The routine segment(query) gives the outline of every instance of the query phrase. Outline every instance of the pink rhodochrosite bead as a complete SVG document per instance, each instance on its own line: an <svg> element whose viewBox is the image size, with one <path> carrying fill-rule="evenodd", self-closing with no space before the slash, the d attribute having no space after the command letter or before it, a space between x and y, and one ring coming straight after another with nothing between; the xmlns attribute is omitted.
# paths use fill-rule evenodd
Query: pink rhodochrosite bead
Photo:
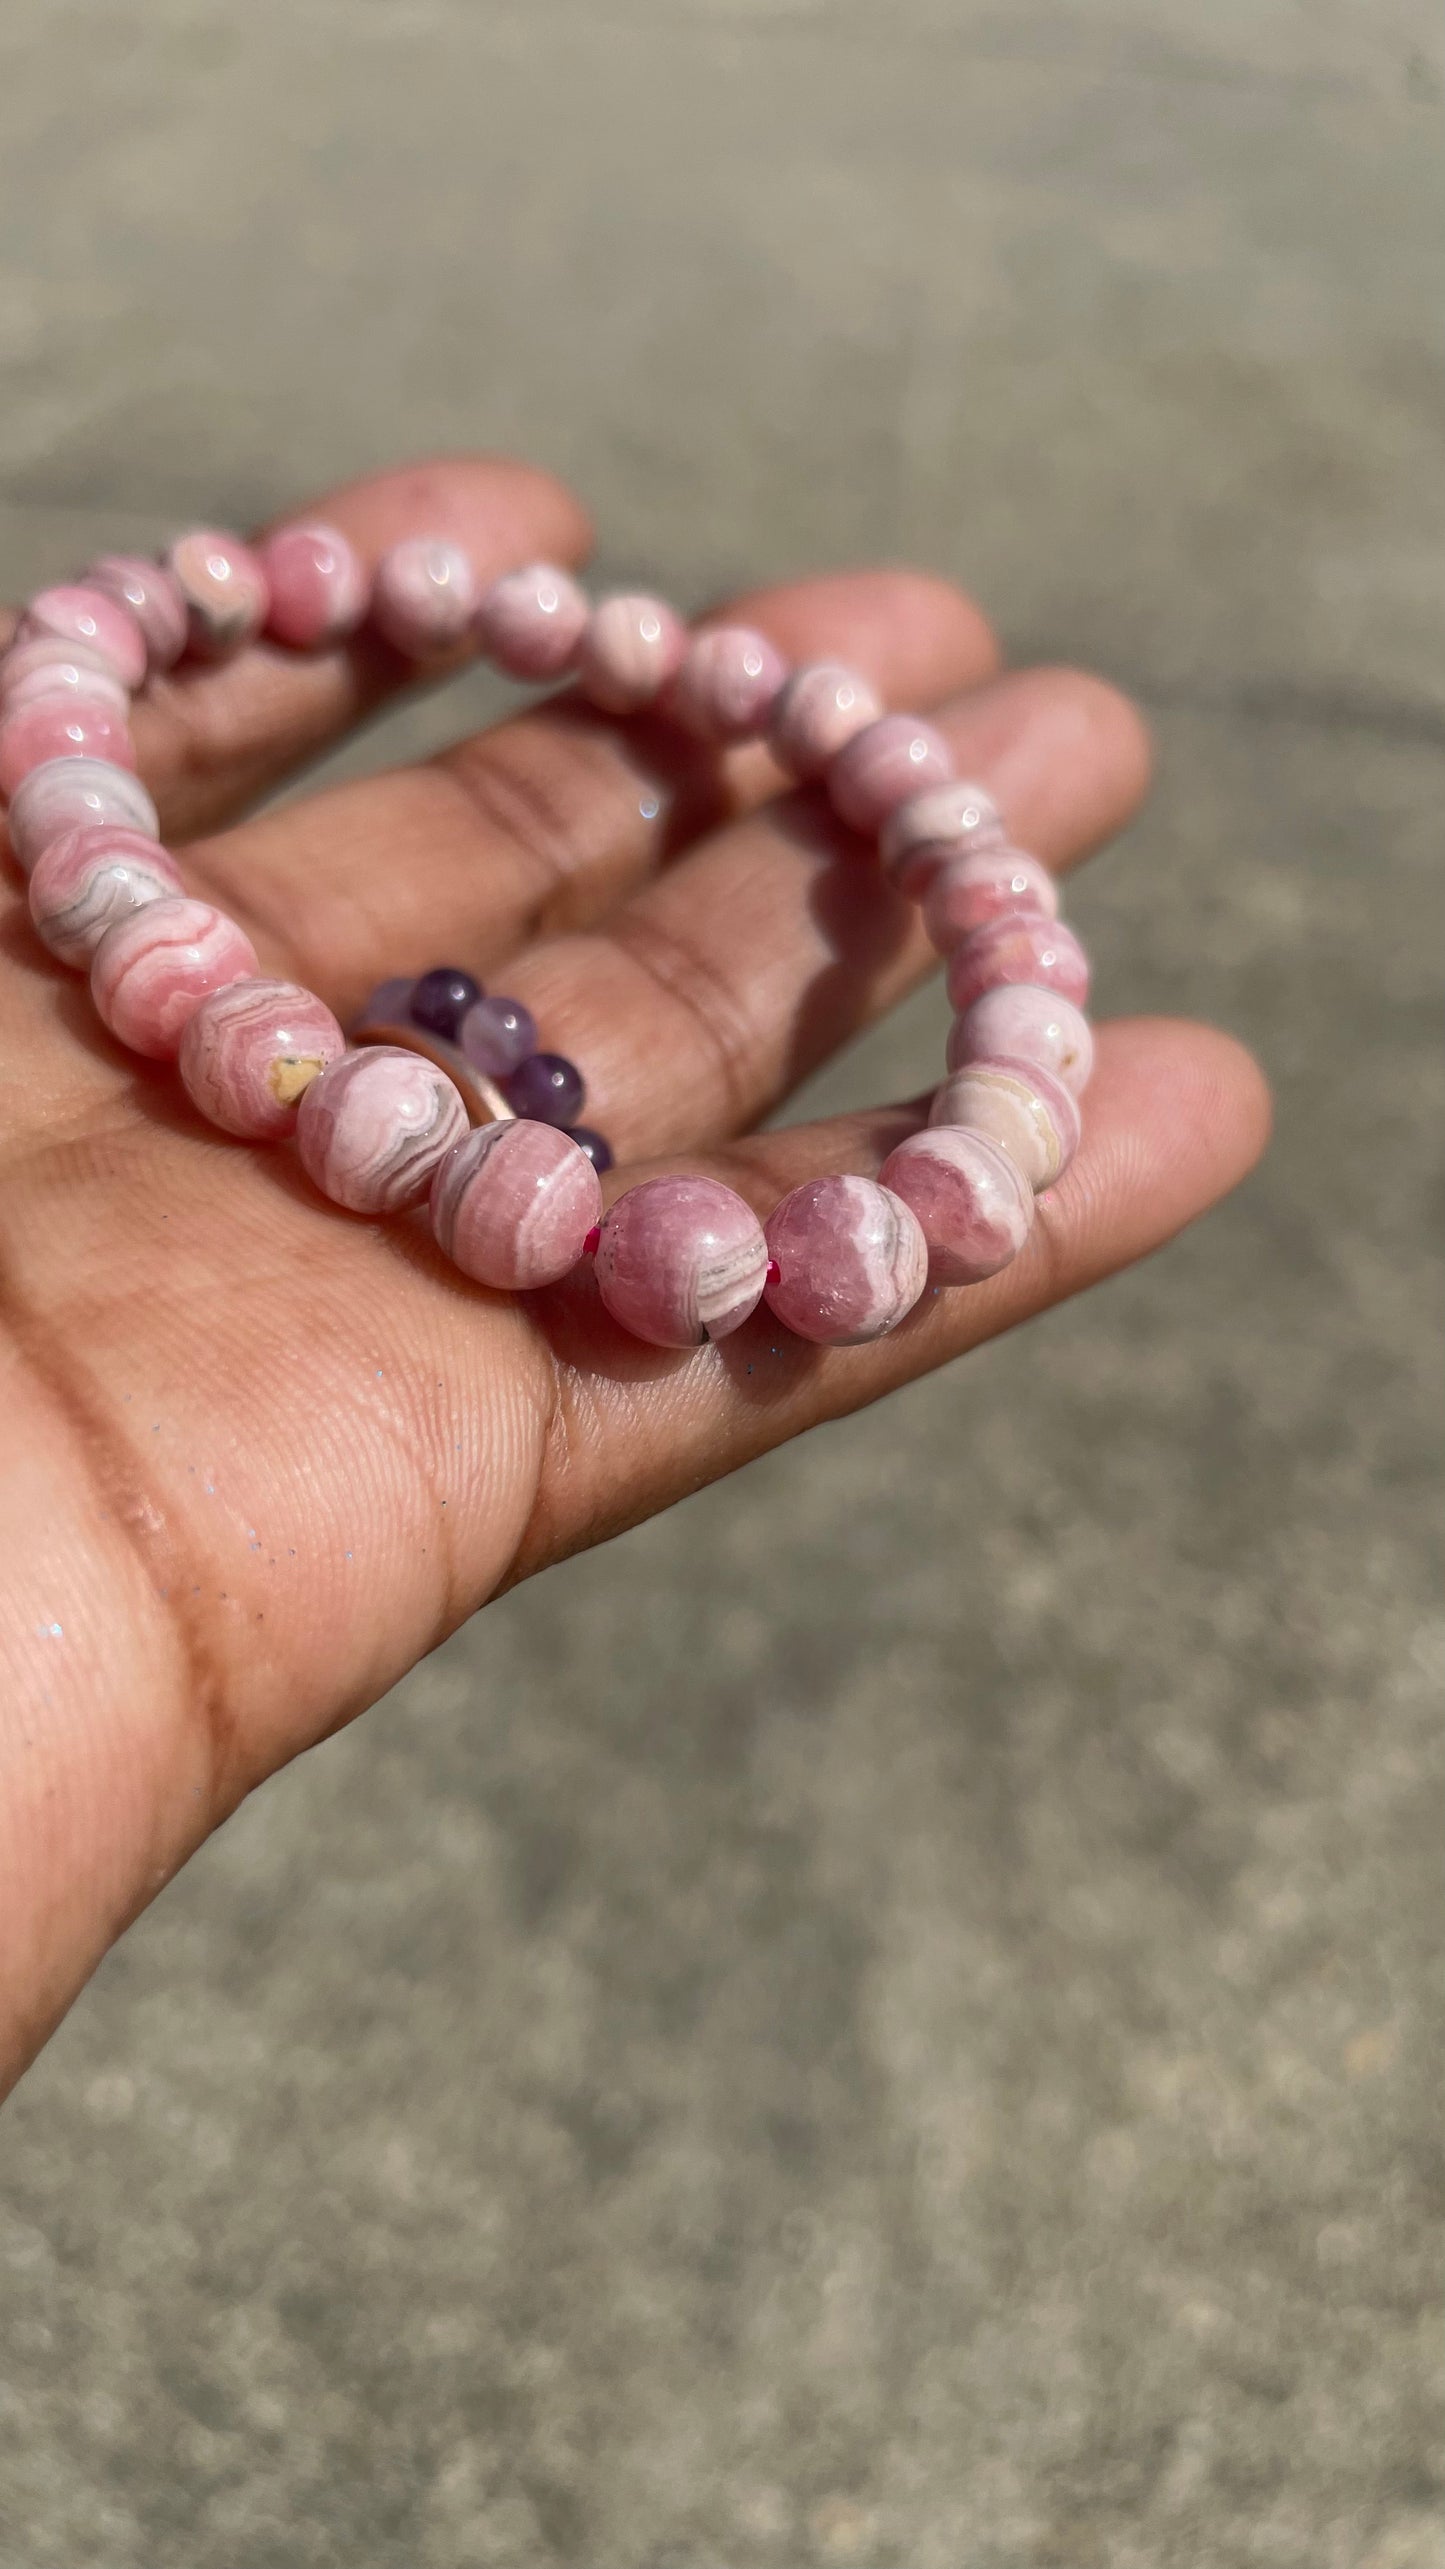
<svg viewBox="0 0 1445 2569"><path fill-rule="evenodd" d="M11 848L21 869L28 874L45 846L71 828L94 823L117 823L154 838L159 828L155 804L138 777L111 762L87 757L64 757L28 772L11 797L6 819Z"/></svg>
<svg viewBox="0 0 1445 2569"><path fill-rule="evenodd" d="M269 592L267 632L287 647L308 650L335 644L356 631L368 608L368 583L359 557L346 536L323 523L280 527L262 541L257 553Z"/></svg>
<svg viewBox="0 0 1445 2569"><path fill-rule="evenodd" d="M921 911L924 926L937 951L948 956L963 939L996 918L1023 910L1048 919L1058 915L1058 893L1052 877L1039 860L1020 851L1004 847L982 848L964 857L945 860L932 874L922 894Z"/></svg>
<svg viewBox="0 0 1445 2569"><path fill-rule="evenodd" d="M0 659L0 714L7 715L29 702L58 697L107 705L122 720L129 716L130 694L104 656L85 645L63 644L49 636L13 648Z"/></svg>
<svg viewBox="0 0 1445 2569"><path fill-rule="evenodd" d="M46 696L11 708L0 722L0 791L9 797L27 774L55 759L87 755L130 770L135 767L135 754L126 720L110 706L95 699L77 695L72 697Z"/></svg>
<svg viewBox="0 0 1445 2569"><path fill-rule="evenodd" d="M256 973L257 959L250 940L238 925L208 903L179 895L153 901L116 922L100 938L91 961L91 992L99 1016L120 1043L150 1059L174 1058L191 1015L208 993Z"/></svg>
<svg viewBox="0 0 1445 2569"><path fill-rule="evenodd" d="M323 1070L342 1055L346 1040L333 1014L317 996L297 984L252 977L210 992L193 1011L180 1042L179 1065L182 1082L199 1111L223 1131L252 1140L278 1139L294 1128L302 1095Z"/></svg>
<svg viewBox="0 0 1445 2569"><path fill-rule="evenodd" d="M1079 1007L1086 1002L1090 984L1089 962L1079 941L1061 921L1047 921L1023 913L1000 917L967 938L953 953L947 972L947 991L954 1008L963 1013L987 990L1003 984L1026 983L1056 990Z"/></svg>
<svg viewBox="0 0 1445 2569"><path fill-rule="evenodd" d="M996 1059L977 1063L951 1075L933 1096L929 1126L960 1127L987 1135L1009 1156L1032 1188L1039 1191L1059 1178L1076 1152L1081 1134L1081 1115L1076 1099L1053 1074L1037 1063Z"/></svg>
<svg viewBox="0 0 1445 2569"><path fill-rule="evenodd" d="M688 645L688 631L666 601L645 595L623 593L602 599L591 611L578 654L578 677L583 693L601 710L618 716L636 713L651 704L677 673Z"/></svg>
<svg viewBox="0 0 1445 2569"><path fill-rule="evenodd" d="M827 790L835 810L845 823L864 834L876 833L896 807L923 787L948 781L953 763L947 745L935 727L910 714L891 714L858 732L831 762L827 772Z"/></svg>
<svg viewBox="0 0 1445 2569"><path fill-rule="evenodd" d="M217 529L199 529L185 532L172 543L165 556L165 566L173 578L186 607L188 648L198 657L215 661L231 655L259 634L266 619L269 603L266 579L258 556L236 533Z"/></svg>
<svg viewBox="0 0 1445 2569"><path fill-rule="evenodd" d="M476 627L481 650L504 673L520 681L536 683L557 679L573 666L588 621L589 605L585 592L563 569L537 562L500 577L487 589L477 610Z"/></svg>
<svg viewBox="0 0 1445 2569"><path fill-rule="evenodd" d="M836 1175L807 1181L782 1200L766 1224L766 1243L779 1272L765 1290L770 1309L790 1331L816 1344L863 1344L895 1328L918 1300L927 1283L928 1249L921 1226L911 1208L889 1189L859 1175Z"/></svg>
<svg viewBox="0 0 1445 2569"><path fill-rule="evenodd" d="M769 742L779 763L800 780L819 776L855 736L880 718L884 706L875 689L861 675L836 662L815 662L800 667L786 683L774 709Z"/></svg>
<svg viewBox="0 0 1445 2569"><path fill-rule="evenodd" d="M558 1128L514 1118L475 1129L445 1155L431 1184L432 1231L444 1252L468 1277L499 1291L525 1291L556 1282L575 1265L602 1210L601 1188L595 1170L580 1146Z"/></svg>
<svg viewBox="0 0 1445 2569"><path fill-rule="evenodd" d="M144 905L183 892L181 872L163 847L139 833L121 826L102 824L78 827L53 840L40 854L29 880L29 907L36 932L49 951L65 964L84 970L106 930Z"/></svg>
<svg viewBox="0 0 1445 2569"><path fill-rule="evenodd" d="M942 1125L907 1137L885 1160L878 1181L902 1199L918 1218L929 1250L929 1281L949 1287L980 1281L1008 1264L1023 1246L1034 1219L1034 1192L1015 1162L984 1133Z"/></svg>
<svg viewBox="0 0 1445 2569"><path fill-rule="evenodd" d="M309 1084L302 1098L297 1127L299 1155L314 1184L334 1202L359 1213L377 1215L401 1211L419 1203L427 1193L439 1162L467 1131L466 1110L458 1090L440 1069L418 1053L381 1045L345 1053Z"/></svg>
<svg viewBox="0 0 1445 2569"><path fill-rule="evenodd" d="M1027 984L1003 984L987 991L951 1024L945 1061L950 1072L988 1058L1011 1058L1038 1064L1053 1073L1076 1097L1083 1093L1092 1071L1094 1050L1092 1031L1082 1012L1058 992Z"/></svg>
<svg viewBox="0 0 1445 2569"><path fill-rule="evenodd" d="M102 590L83 585L55 586L36 595L25 609L16 637L22 644L43 638L84 645L99 653L125 687L132 691L140 686L146 673L147 655L144 637L132 612Z"/></svg>
<svg viewBox="0 0 1445 2569"><path fill-rule="evenodd" d="M773 705L787 677L787 662L767 637L748 627L715 627L693 636L670 693L668 710L694 735L704 740L737 741L766 732Z"/></svg>
<svg viewBox="0 0 1445 2569"><path fill-rule="evenodd" d="M372 620L394 649L421 663L448 658L466 642L477 606L477 579L469 557L458 545L438 538L418 537L401 541L384 553L375 575L371 605Z"/></svg>
<svg viewBox="0 0 1445 2569"><path fill-rule="evenodd" d="M982 788L965 780L932 785L914 794L890 813L880 833L879 856L884 871L896 887L912 898L919 898L940 863L984 848L1004 845L1005 833L996 805Z"/></svg>
<svg viewBox="0 0 1445 2569"><path fill-rule="evenodd" d="M609 1313L634 1336L660 1347L689 1347L720 1338L738 1328L756 1307L764 1287L769 1255L761 1226L745 1200L714 1179L681 1174L647 1180L618 1197L603 1220L595 1261L599 1289Z"/></svg>
<svg viewBox="0 0 1445 2569"><path fill-rule="evenodd" d="M188 621L185 601L175 579L162 565L139 556L108 554L98 557L85 571L85 582L112 597L134 616L146 643L149 668L153 671L170 669L183 653L187 639Z"/></svg>

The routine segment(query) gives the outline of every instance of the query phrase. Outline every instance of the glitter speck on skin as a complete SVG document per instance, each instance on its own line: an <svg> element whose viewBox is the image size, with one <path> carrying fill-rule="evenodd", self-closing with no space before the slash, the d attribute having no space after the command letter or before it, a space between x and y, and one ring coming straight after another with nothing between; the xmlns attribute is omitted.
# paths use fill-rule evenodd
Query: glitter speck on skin
<svg viewBox="0 0 1445 2569"><path fill-rule="evenodd" d="M639 805L640 816L649 822L657 817L661 809L661 797L654 793L648 792L642 796Z"/></svg>
<svg viewBox="0 0 1445 2569"><path fill-rule="evenodd" d="M42 1637L63 1638L63 1626L58 1622L53 1621L39 1625L38 1629Z"/></svg>

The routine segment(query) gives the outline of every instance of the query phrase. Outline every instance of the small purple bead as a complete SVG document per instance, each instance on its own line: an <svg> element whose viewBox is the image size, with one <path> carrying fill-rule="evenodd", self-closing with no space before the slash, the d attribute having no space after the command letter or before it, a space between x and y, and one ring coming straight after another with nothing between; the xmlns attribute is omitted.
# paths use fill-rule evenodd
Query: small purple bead
<svg viewBox="0 0 1445 2569"><path fill-rule="evenodd" d="M398 1024L409 1019L411 994L414 984L411 976L397 976L385 980L371 991L354 1021L357 1026Z"/></svg>
<svg viewBox="0 0 1445 2569"><path fill-rule="evenodd" d="M567 1129L573 1126L584 1102L584 1084L580 1073L570 1061L553 1053L536 1052L523 1062L506 1083L508 1100L518 1116Z"/></svg>
<svg viewBox="0 0 1445 2569"><path fill-rule="evenodd" d="M519 1001L497 994L478 999L462 1017L457 1039L467 1060L486 1076L500 1080L508 1078L537 1050L538 1032L532 1013Z"/></svg>
<svg viewBox="0 0 1445 2569"><path fill-rule="evenodd" d="M430 969L413 983L408 1006L410 1021L420 1028L449 1040L455 1040L460 1021L482 997L481 985L468 973L458 967L443 966Z"/></svg>
<svg viewBox="0 0 1445 2569"><path fill-rule="evenodd" d="M583 1126L569 1127L569 1136L582 1150L597 1173L603 1174L614 1165L614 1154L605 1137L593 1129Z"/></svg>

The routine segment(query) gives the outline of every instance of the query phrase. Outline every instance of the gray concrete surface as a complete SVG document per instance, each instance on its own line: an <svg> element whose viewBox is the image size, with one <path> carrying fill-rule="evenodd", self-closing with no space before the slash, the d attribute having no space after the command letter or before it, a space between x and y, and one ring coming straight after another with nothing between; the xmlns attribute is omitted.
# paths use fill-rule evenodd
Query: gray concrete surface
<svg viewBox="0 0 1445 2569"><path fill-rule="evenodd" d="M33 2569L1415 2569L1445 2563L1438 2265L1439 1372L1427 1218L1437 1181L1445 481L1440 470L1442 22L1421 0L383 0L11 0L0 29L0 541L13 585L121 527L150 536L193 507L241 518L341 471L434 443L510 443L573 473L599 510L611 558L696 596L729 576L903 550L972 580L1019 649L1091 657L1143 694L1163 744L1154 810L1078 895L1106 1000L1215 1014L1258 1044L1281 1095L1275 1153L1230 1209L1114 1289L504 1602L359 1725L262 1794L127 1939L20 2092L0 2134L0 2563ZM939 1010L925 998L820 1084L839 1099L922 1077Z"/></svg>

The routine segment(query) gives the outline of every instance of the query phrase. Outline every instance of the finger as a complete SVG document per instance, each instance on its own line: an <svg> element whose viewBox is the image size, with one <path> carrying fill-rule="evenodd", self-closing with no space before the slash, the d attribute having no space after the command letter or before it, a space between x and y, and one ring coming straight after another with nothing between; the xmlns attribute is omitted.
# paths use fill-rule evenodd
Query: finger
<svg viewBox="0 0 1445 2569"><path fill-rule="evenodd" d="M216 667L187 662L153 679L133 709L133 729L141 771L160 807L164 835L182 839L220 824L343 737L357 722L418 682L417 668L365 627L351 642L334 650L298 654L262 640ZM370 572L390 545L407 536L432 532L464 547L483 582L539 556L572 565L590 549L590 524L581 503L553 476L505 458L457 456L422 462L345 486L286 514L287 520L327 522L349 537Z"/></svg>
<svg viewBox="0 0 1445 2569"><path fill-rule="evenodd" d="M1216 1030L1167 1020L1133 1020L1105 1027L1086 1103L1085 1143L1062 1183L1041 1200L1031 1241L1013 1264L985 1284L928 1295L896 1332L870 1346L819 1350L777 1328L764 1308L722 1344L680 1354L640 1346L611 1322L586 1275L547 1296L546 1324L559 1366L560 1390L537 1500L507 1585L586 1543L605 1539L813 1426L861 1407L1157 1249L1239 1182L1266 1146L1270 1116L1268 1092L1252 1056ZM810 1176L843 1169L873 1172L920 1115L916 1104L750 1138L704 1164L767 1214L785 1191Z"/></svg>
<svg viewBox="0 0 1445 2569"><path fill-rule="evenodd" d="M693 832L778 791L785 780L760 746L720 758L660 722L617 724L566 698L509 719L428 762L332 789L190 849L186 862L197 883L244 922L270 961L320 989L344 1017L381 977L451 960L485 974L532 936L594 919ZM857 664L894 703L929 702L983 679L997 662L994 641L981 615L950 585L915 572L843 575L750 594L728 610L764 628L791 660L830 654Z"/></svg>
<svg viewBox="0 0 1445 2569"><path fill-rule="evenodd" d="M819 795L795 795L712 839L611 913L598 929L540 945L508 967L508 981L561 1052L579 1063L587 1083L586 1116L627 1160L744 1130L764 1115L823 1060L937 967L915 905L891 889L869 848L830 822ZM937 713L960 770L994 793L1017 840L1063 868L1125 824L1148 782L1148 741L1136 708L1104 682L1071 670L1031 670L1003 677Z"/></svg>

